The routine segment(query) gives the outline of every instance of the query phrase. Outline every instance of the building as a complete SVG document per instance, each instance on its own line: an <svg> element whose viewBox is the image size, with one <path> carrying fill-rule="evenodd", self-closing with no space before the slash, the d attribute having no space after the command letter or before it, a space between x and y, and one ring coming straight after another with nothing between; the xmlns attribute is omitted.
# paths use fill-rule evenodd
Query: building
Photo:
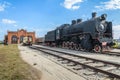
<svg viewBox="0 0 120 80"><path fill-rule="evenodd" d="M4 41L8 43L9 44L18 44L23 42L23 37L30 37L31 38L33 43L35 43L35 32L27 32L26 30L22 29L21 30L13 31L8 31L6 36L5 34L5 37Z"/></svg>

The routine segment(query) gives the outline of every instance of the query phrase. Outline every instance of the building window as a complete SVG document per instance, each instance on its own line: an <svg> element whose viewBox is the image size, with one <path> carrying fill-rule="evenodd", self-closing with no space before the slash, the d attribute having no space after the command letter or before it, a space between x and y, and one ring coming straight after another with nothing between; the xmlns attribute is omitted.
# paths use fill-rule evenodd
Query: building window
<svg viewBox="0 0 120 80"><path fill-rule="evenodd" d="M11 43L13 44L17 44L18 39L17 36L13 35L11 39Z"/></svg>

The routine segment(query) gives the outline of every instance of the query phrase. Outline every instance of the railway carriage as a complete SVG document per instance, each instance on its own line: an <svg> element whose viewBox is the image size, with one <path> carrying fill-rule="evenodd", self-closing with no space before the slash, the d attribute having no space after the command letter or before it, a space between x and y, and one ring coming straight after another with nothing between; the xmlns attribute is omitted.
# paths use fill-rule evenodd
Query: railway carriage
<svg viewBox="0 0 120 80"><path fill-rule="evenodd" d="M23 45L26 46L31 46L32 44L32 38L30 37L23 37Z"/></svg>
<svg viewBox="0 0 120 80"><path fill-rule="evenodd" d="M56 39L55 38L55 32L56 34L55 30L51 30L53 31L49 31L47 34L46 36L45 34L45 41L46 45L50 46L54 46L55 44Z"/></svg>

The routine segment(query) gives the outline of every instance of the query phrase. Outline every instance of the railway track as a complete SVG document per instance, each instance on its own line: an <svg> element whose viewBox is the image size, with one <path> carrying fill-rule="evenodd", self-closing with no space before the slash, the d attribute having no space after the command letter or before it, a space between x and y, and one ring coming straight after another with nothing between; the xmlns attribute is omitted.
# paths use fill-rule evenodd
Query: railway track
<svg viewBox="0 0 120 80"><path fill-rule="evenodd" d="M95 59L82 56L69 53L55 50L50 49L41 47L31 46L30 48L38 50L43 52L50 56L52 56L58 59L58 61L62 61L62 63L67 64L69 66L71 65L75 67L73 69L78 71L84 69L90 69L90 70L92 74L90 75L95 75L95 74L99 75L100 74L105 74L102 76L111 78L113 79L120 80L120 64L116 63L114 63L106 61ZM77 69L76 67L77 65Z"/></svg>
<svg viewBox="0 0 120 80"><path fill-rule="evenodd" d="M120 57L120 52L112 52L108 51L108 52L101 53L107 55Z"/></svg>
<svg viewBox="0 0 120 80"><path fill-rule="evenodd" d="M120 57L120 52L108 51L104 51L106 52L100 53L90 52L82 50L77 50L79 51L87 53L91 53L100 54L111 56L113 56ZM67 49L65 50L70 50L68 49ZM75 50L74 50L72 51L77 51ZM38 46L37 45L37 47L38 47ZM40 47L40 46L39 45L39 47ZM58 49L59 49L59 48L58 47ZM60 49L61 49L61 48L60 47Z"/></svg>

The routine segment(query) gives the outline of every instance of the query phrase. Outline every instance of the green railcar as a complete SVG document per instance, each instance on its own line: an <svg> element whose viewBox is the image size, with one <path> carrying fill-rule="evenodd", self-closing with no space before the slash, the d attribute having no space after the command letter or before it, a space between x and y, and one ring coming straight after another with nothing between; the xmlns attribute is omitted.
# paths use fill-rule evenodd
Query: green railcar
<svg viewBox="0 0 120 80"><path fill-rule="evenodd" d="M120 50L120 41L118 40L114 40L115 45L111 46L114 48L119 48Z"/></svg>

